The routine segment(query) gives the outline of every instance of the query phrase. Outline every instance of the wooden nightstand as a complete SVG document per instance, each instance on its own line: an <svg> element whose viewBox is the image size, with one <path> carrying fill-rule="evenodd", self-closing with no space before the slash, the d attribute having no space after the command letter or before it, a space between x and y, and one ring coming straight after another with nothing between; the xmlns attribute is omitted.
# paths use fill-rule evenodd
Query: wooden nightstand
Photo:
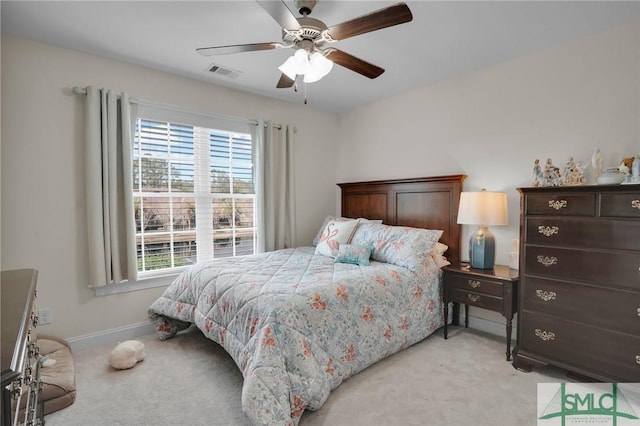
<svg viewBox="0 0 640 426"><path fill-rule="evenodd" d="M465 306L465 328L468 328L468 313L469 305L501 313L506 319L506 358L508 362L511 358L511 340L513 315L517 312L517 295L518 271L503 265L495 265L493 270L474 269L452 264L443 268L443 298L445 319L448 319L448 304L453 301L454 313L452 320L453 325L458 325L457 304L462 302ZM445 320L444 331L444 338L447 339L447 320Z"/></svg>

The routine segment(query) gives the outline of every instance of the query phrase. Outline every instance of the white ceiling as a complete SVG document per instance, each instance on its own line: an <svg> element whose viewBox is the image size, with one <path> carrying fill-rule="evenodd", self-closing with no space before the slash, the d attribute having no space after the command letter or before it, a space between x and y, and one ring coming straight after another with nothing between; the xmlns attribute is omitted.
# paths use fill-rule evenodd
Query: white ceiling
<svg viewBox="0 0 640 426"><path fill-rule="evenodd" d="M381 99L531 53L535 51L640 19L640 2L594 1L407 1L414 17L412 22L369 33L338 42L335 47L386 69L379 78L371 80L337 65L322 81L307 85L309 106L327 111L342 112ZM195 48L222 45L281 41L281 27L256 1L6 1L0 3L2 32L172 73L302 105L304 85L297 94L291 89L275 89L280 73L277 68L293 51L285 49L209 57L202 57L195 52ZM311 16L331 26L393 4L388 1L327 1L319 0ZM206 71L212 63L242 72L235 80ZM296 11L292 1L286 1L290 10Z"/></svg>

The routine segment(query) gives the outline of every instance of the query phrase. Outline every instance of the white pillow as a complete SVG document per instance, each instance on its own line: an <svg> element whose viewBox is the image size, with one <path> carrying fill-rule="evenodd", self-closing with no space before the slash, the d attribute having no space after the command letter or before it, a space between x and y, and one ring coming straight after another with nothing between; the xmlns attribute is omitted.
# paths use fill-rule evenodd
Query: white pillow
<svg viewBox="0 0 640 426"><path fill-rule="evenodd" d="M433 262L431 254L443 232L442 230L430 230L418 228L365 223L358 226L351 243L357 245L374 246L370 259L383 262L405 267L417 273Z"/></svg>
<svg viewBox="0 0 640 426"><path fill-rule="evenodd" d="M354 220L353 218L341 217L335 217L330 215L326 216L312 243L313 246L317 246L320 239L322 233L325 229L330 220L347 221ZM371 220L363 218L358 218L359 223L368 223L366 222L382 224L383 220L382 219L378 220Z"/></svg>
<svg viewBox="0 0 640 426"><path fill-rule="evenodd" d="M340 244L345 244L349 243L354 232L359 223L359 219L351 219L338 218L329 220L323 231L321 233L314 253L326 256L335 257L338 252Z"/></svg>
<svg viewBox="0 0 640 426"><path fill-rule="evenodd" d="M442 243L438 242L437 242L434 248L434 250L436 250L439 255L444 255L444 253L448 250L448 246Z"/></svg>

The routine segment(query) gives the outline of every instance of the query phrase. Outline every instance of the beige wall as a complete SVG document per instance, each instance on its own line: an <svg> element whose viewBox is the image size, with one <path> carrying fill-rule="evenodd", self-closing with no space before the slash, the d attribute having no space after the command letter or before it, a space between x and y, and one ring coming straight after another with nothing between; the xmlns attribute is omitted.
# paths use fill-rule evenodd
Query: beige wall
<svg viewBox="0 0 640 426"><path fill-rule="evenodd" d="M96 298L86 284L85 230L81 99L68 93L71 86L96 85L127 91L131 96L229 115L264 118L297 125L296 149L298 244L308 244L325 214L338 211L336 182L466 173L465 190L505 190L509 195L510 225L493 229L498 241L498 262L506 264L511 238L518 238L518 196L515 187L529 185L532 160L550 157L560 166L571 155L580 160L589 159L595 146L602 150L606 166L616 166L622 156L640 153L640 23L592 36L378 102L337 117L305 107L280 102L16 38L2 36L2 269L34 267L40 270L39 307L53 307L54 323L40 331L69 338L146 321L146 307L163 291L159 288ZM463 258L467 240L473 227L463 227ZM325 166L337 161L335 168Z"/></svg>
<svg viewBox="0 0 640 426"><path fill-rule="evenodd" d="M595 147L600 147L606 167L618 165L622 157L640 154L640 22L517 59L372 104L342 115L340 119L340 143L338 147L337 182L464 173L468 176L464 184L464 190L476 191L482 189L507 192L510 225L502 227L491 227L497 242L496 263L508 264L512 240L519 237L519 195L515 188L530 185L532 165L535 159L551 158L560 167L572 156L577 160L589 160ZM504 324L504 319L498 314L472 308L471 316ZM461 251L462 259L468 259L468 240L476 226L463 226ZM500 327L488 326L486 331L499 331Z"/></svg>
<svg viewBox="0 0 640 426"><path fill-rule="evenodd" d="M492 228L497 240L497 261L507 263L512 238L518 238L519 196L515 187L530 186L532 165L535 159L546 160L549 156L557 166L563 166L571 155L577 160L590 160L594 147L600 147L607 166L617 166L622 157L640 153L640 22L517 59L372 104L342 115L340 119L340 138L337 172L337 181L412 177L462 173L468 175L463 189L473 191L483 189L508 192L510 225ZM467 260L468 238L475 227L464 226L462 257Z"/></svg>
<svg viewBox="0 0 640 426"><path fill-rule="evenodd" d="M337 116L304 106L285 103L68 50L2 35L2 166L1 269L34 268L40 271L38 307L52 307L54 324L40 327L41 332L69 338L146 321L146 309L164 289L158 288L95 298L93 290L87 288L85 199L83 181L84 165L82 97L70 94L71 87L93 85L127 92L133 97L231 116L268 119L278 123L291 123L298 128L295 138L297 236L299 245L309 244L324 216L336 211L334 170L326 170L325 164L331 164L331 154L335 149Z"/></svg>

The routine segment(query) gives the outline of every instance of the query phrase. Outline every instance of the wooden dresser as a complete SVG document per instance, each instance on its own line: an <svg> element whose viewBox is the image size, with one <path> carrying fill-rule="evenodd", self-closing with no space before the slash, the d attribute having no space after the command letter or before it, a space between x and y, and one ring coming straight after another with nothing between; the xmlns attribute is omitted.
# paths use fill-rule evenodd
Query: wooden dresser
<svg viewBox="0 0 640 426"><path fill-rule="evenodd" d="M15 425L39 425L44 423L42 409L40 409L40 417L37 419L38 399L41 390L39 354L35 332L37 317L35 310L35 303L38 271L31 269L1 271L1 350L2 426ZM23 416L19 416L19 409L24 406Z"/></svg>
<svg viewBox="0 0 640 426"><path fill-rule="evenodd" d="M532 366L551 364L586 377L606 382L640 382L640 185L616 185L546 188L521 188L520 259L520 283L517 345L514 350L514 367L530 372Z"/></svg>

